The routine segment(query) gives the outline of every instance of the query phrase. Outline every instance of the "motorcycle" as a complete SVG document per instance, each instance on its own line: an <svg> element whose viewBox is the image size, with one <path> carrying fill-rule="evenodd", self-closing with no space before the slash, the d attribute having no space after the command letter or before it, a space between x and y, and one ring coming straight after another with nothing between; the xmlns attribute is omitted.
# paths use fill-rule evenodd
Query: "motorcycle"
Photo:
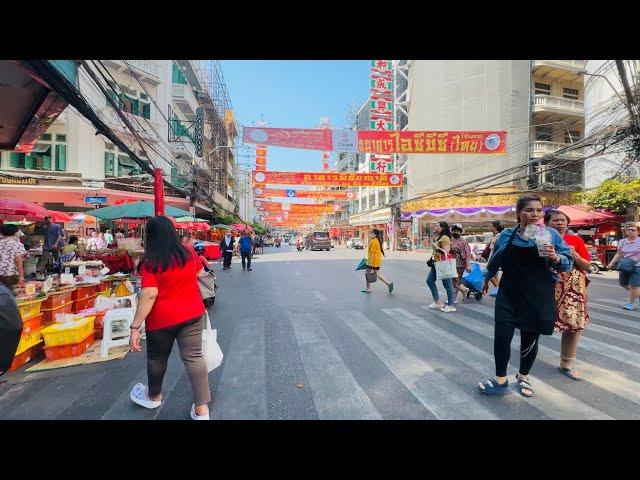
<svg viewBox="0 0 640 480"><path fill-rule="evenodd" d="M603 270L607 270L605 266L601 263L597 256L597 253L593 252L595 253L591 253L591 257L590 261L591 265L591 273L593 274L597 274L601 272Z"/></svg>
<svg viewBox="0 0 640 480"><path fill-rule="evenodd" d="M302 251L304 248L303 244L300 243L299 245L298 243L296 247L298 252Z"/></svg>
<svg viewBox="0 0 640 480"><path fill-rule="evenodd" d="M281 244L278 240L277 242L276 240L275 245L278 249L279 248Z"/></svg>

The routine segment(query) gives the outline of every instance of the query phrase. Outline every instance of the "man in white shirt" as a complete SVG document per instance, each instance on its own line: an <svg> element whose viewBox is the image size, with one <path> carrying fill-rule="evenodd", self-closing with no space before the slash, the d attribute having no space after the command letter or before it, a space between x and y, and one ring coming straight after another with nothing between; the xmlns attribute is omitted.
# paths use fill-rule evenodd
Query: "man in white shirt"
<svg viewBox="0 0 640 480"><path fill-rule="evenodd" d="M224 258L223 263L223 270L227 270L231 268L231 263L235 245L235 240L231 234L231 230L226 230L225 235L221 241L220 248Z"/></svg>

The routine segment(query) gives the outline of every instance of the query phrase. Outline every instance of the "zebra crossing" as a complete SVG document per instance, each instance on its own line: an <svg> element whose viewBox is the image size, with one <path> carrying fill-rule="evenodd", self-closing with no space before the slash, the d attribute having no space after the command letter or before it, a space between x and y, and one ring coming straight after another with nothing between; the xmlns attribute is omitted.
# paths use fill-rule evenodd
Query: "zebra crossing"
<svg viewBox="0 0 640 480"><path fill-rule="evenodd" d="M428 413L424 418L447 419L483 419L528 418L608 420L619 418L640 418L640 313L620 311L608 305L621 304L622 300L605 298L590 300L591 323L581 339L576 367L583 373L584 382L574 382L558 374L555 369L559 361L560 335L544 337L539 348L538 361L531 376L536 393L533 398L523 398L512 386L513 394L500 398L484 397L477 392L476 381L493 375L493 308L487 304L471 303L458 306L458 312L451 314L430 310L425 306L404 305L372 312L364 312L358 309L339 309L333 312L343 328L359 342L398 381L409 391ZM289 313L288 318L294 332L308 386L319 419L387 419L372 400L371 387L361 385L335 346L320 316L313 313ZM244 407L236 401L231 409L215 397L212 408L215 418L237 418ZM514 339L512 360L508 374L512 380L516 372L518 339ZM217 390L224 399L224 389L241 386L224 381L225 371ZM618 404L614 409L601 397L614 398ZM605 339L621 340L625 347L610 342ZM423 351L417 352L414 344L426 345ZM607 308L612 308L617 315L609 315ZM485 344L481 347L475 342L478 338ZM229 351L229 362L234 353ZM591 332L599 334L596 339Z"/></svg>
<svg viewBox="0 0 640 480"><path fill-rule="evenodd" d="M531 374L535 397L526 399L519 394L512 380L517 370L519 339L514 337L509 373L512 393L500 399L479 394L476 382L493 376L493 299L460 304L456 313L430 310L424 303L392 302L380 298L378 306L345 302L336 305L324 301L330 294L311 289L303 294L315 300L317 308L282 306L280 310L238 317L227 325L218 325L220 343L225 354L223 364L210 375L212 391L211 418L215 420L242 419L314 418L325 420L444 419L538 419L581 420L640 419L640 312L620 309L626 298L592 298L588 301L591 320L580 341L576 366L585 380L574 382L555 371L559 362L560 334L541 337L537 361ZM146 368L131 354L129 372L113 365L116 374L88 370L37 385L38 374L24 377L32 382L19 383L12 389L0 389L0 418L73 418L74 407L89 419L154 419L175 418L190 407L191 397L188 379L176 348L171 356L164 384L165 404L156 411L141 410L129 401L129 390L135 382L146 382ZM117 376L118 382L99 412L93 411L107 386ZM53 397L42 410L38 397ZM23 393L40 388L40 392L24 400ZM76 384L74 378L82 378L83 385Z"/></svg>

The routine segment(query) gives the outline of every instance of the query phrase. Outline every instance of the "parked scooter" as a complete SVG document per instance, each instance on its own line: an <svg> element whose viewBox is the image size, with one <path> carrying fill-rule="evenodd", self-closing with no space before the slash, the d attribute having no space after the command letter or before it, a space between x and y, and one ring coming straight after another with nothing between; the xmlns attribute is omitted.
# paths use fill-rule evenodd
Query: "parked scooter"
<svg viewBox="0 0 640 480"><path fill-rule="evenodd" d="M279 248L281 244L280 241L276 240L275 242L275 246L278 248Z"/></svg>
<svg viewBox="0 0 640 480"><path fill-rule="evenodd" d="M600 261L597 256L597 253L593 252L595 253L591 253L591 261L590 259L591 267L591 273L593 274L597 274L604 270L605 271L607 270L606 266L603 265Z"/></svg>

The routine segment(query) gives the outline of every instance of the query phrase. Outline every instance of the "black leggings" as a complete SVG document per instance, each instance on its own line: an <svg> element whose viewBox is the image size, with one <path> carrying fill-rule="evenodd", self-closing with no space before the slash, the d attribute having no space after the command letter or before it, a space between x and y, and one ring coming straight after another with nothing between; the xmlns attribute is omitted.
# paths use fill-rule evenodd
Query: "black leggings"
<svg viewBox="0 0 640 480"><path fill-rule="evenodd" d="M509 324L496 322L495 325L494 348L494 352L496 371L496 376L504 378L507 374L507 368L511 352L511 343L514 333L515 328ZM539 333L521 331L520 364L519 373L527 376L535 361L538 350L538 345Z"/></svg>

